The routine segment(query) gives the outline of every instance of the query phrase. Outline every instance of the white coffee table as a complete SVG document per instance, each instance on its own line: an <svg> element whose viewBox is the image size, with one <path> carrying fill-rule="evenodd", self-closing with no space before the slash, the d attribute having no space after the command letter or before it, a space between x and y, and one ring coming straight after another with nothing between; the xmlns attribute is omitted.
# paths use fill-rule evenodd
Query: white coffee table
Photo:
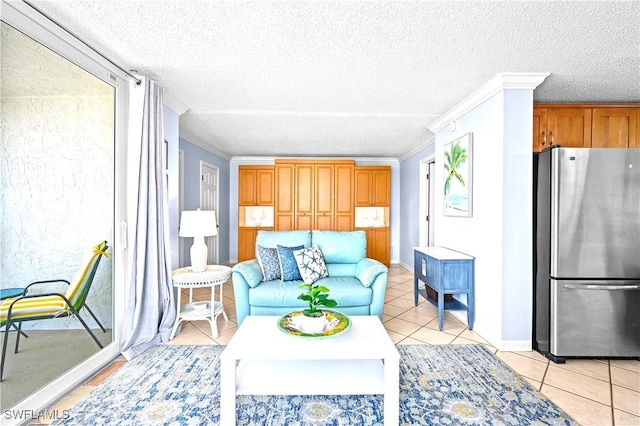
<svg viewBox="0 0 640 426"><path fill-rule="evenodd" d="M350 316L351 328L339 335L321 339L303 338L286 334L277 327L278 316L247 316L221 355L221 425L235 425L236 394L259 395L325 395L348 394L384 394L384 425L397 425L399 420L399 353L377 316Z"/></svg>

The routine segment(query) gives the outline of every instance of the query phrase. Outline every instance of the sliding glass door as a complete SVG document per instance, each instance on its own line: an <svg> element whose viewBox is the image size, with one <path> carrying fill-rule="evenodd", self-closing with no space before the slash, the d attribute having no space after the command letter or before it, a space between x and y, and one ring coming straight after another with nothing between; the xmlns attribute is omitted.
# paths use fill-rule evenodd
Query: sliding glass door
<svg viewBox="0 0 640 426"><path fill-rule="evenodd" d="M2 136L0 149L0 287L4 290L24 287L33 281L59 279L71 281L88 251L103 240L108 242L110 256L102 259L86 299L95 319L85 309L79 313L100 342L100 347L75 317L36 320L23 323L19 351L13 352L18 332L2 329L9 337L0 395L2 412L12 407L37 410L56 397L55 392L67 390L84 376L118 354L118 324L115 313L120 303L115 290L120 260L114 249L120 236L115 226L123 209L117 205L118 182L122 180L118 175L117 141L120 137L117 123L120 119L117 82L100 78L28 35L10 19L11 25L3 18L1 29L1 116ZM64 292L66 285L51 285L45 292Z"/></svg>

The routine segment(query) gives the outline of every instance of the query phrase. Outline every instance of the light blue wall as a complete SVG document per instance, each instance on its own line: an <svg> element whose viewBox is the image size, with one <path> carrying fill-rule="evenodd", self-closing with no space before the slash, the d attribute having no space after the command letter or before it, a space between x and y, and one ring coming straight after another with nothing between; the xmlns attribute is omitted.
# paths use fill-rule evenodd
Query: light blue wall
<svg viewBox="0 0 640 426"><path fill-rule="evenodd" d="M447 127L436 132L435 144L403 161L401 165L401 262L412 267L412 247L418 243L419 162L435 152L436 164L435 244L463 252L475 257L475 276L476 314L475 331L498 348L505 350L525 350L531 348L532 300L531 256L532 244L532 130L533 90L504 90L455 120L458 128L452 132ZM444 145L468 133L473 134L473 214L471 218L445 217L442 213L442 204L444 176L442 165Z"/></svg>
<svg viewBox="0 0 640 426"><path fill-rule="evenodd" d="M413 269L413 252L412 248L419 245L419 225L421 218L419 217L420 205L420 163L425 159L432 156L435 151L435 144L431 144L412 156L404 160L400 164L399 193L399 214L400 218L399 233L400 248L399 253L399 262L409 268Z"/></svg>
<svg viewBox="0 0 640 426"><path fill-rule="evenodd" d="M503 322L502 339L508 341L515 341L531 338L531 328L533 311L533 283L532 279L533 237L533 156L532 152L533 140L533 92L529 90L506 90L504 94L504 145L503 166L504 170L503 189L503 231L502 242L504 254L502 263L503 271L502 304Z"/></svg>
<svg viewBox="0 0 640 426"><path fill-rule="evenodd" d="M180 148L184 153L184 200L184 210L194 210L200 207L200 161L219 167L219 173L219 211L216 212L219 228L218 240L219 244L219 264L228 264L230 257L229 251L230 219L229 215L230 207L230 164L228 160L219 157L180 137ZM184 264L190 264L189 251L191 244L191 239L182 239L190 241L182 241L184 253Z"/></svg>
<svg viewBox="0 0 640 426"><path fill-rule="evenodd" d="M163 121L164 139L168 142L167 151L167 166L169 178L167 191L168 197L168 205L170 228L170 246L177 248L179 243L178 232L179 210L179 181L178 177L179 169L179 158L178 154L179 148L179 115L168 107L163 106ZM177 249L171 251L171 264L173 270L179 266L179 253Z"/></svg>

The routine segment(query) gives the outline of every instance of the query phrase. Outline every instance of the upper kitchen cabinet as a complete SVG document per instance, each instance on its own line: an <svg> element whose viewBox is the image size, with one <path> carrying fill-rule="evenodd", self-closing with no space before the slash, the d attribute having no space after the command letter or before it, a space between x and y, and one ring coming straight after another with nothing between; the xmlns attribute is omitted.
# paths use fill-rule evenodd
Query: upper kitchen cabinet
<svg viewBox="0 0 640 426"><path fill-rule="evenodd" d="M598 104L535 104L533 115L533 146L534 152L539 152L543 149L555 144L565 147L593 147L616 148L631 148L638 147L637 136L639 132L638 127L638 113L640 106L636 104L622 105Z"/></svg>
<svg viewBox="0 0 640 426"><path fill-rule="evenodd" d="M634 148L638 147L637 138L637 120L638 108L593 108L593 122L592 147L621 148Z"/></svg>
<svg viewBox="0 0 640 426"><path fill-rule="evenodd" d="M591 147L591 127L592 113L591 108L555 106L551 107L534 106L534 151L538 152L547 147L553 145L558 144L564 147Z"/></svg>
<svg viewBox="0 0 640 426"><path fill-rule="evenodd" d="M390 206L391 194L391 170L389 166L355 166L355 207L369 207L373 206L386 207Z"/></svg>
<svg viewBox="0 0 640 426"><path fill-rule="evenodd" d="M239 195L238 204L247 206L260 205L274 205L274 195L275 173L273 166L248 166L241 165L238 170L239 188Z"/></svg>

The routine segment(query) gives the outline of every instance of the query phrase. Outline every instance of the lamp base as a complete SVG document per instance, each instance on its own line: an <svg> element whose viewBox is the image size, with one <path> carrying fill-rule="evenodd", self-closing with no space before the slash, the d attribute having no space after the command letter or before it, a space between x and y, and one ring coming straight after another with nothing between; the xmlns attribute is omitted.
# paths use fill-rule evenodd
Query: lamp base
<svg viewBox="0 0 640 426"><path fill-rule="evenodd" d="M191 266L192 272L202 272L206 270L207 266L208 249L204 241L204 237L194 237L194 241L192 246L190 250Z"/></svg>

